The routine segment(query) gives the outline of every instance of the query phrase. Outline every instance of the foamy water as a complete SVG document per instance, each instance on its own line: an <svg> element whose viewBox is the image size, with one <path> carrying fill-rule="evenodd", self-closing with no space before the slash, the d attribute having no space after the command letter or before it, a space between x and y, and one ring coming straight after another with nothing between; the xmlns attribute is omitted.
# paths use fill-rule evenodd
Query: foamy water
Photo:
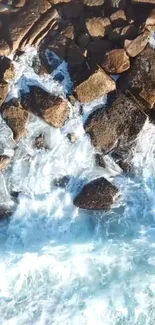
<svg viewBox="0 0 155 325"><path fill-rule="evenodd" d="M155 321L155 181L155 127L147 121L137 140L134 150L134 156L135 176L124 175L121 170L110 157L106 156L107 168L105 169L95 166L95 150L92 146L89 137L84 133L83 122L88 115L99 106L106 104L106 98L103 98L84 107L84 117L79 115L79 106L78 102L71 109L70 119L61 130L50 127L42 121L32 116L27 126L27 135L18 145L11 167L0 175L0 188L1 200L9 201L9 190L22 192L19 196L19 204L10 222L4 221L0 227L0 325L125 325L154 325ZM73 205L73 199L84 183L99 176L104 176L116 184L121 192L121 197L116 206L106 213L89 212L80 210ZM51 92L65 97L69 80L68 75L61 85L53 79L53 75L39 78L34 72L31 66L33 54L31 49L16 65L16 77L10 88L10 96L17 95L30 84L38 84ZM2 147L6 147L11 156L15 145L10 132L3 121L0 120L3 135L0 139ZM33 140L41 133L45 133L45 138L50 150L38 150L33 148ZM54 179L68 175L70 179L66 189L55 186ZM71 143L65 135L74 130L77 136L75 143ZM61 69L66 69L66 65L61 64Z"/></svg>

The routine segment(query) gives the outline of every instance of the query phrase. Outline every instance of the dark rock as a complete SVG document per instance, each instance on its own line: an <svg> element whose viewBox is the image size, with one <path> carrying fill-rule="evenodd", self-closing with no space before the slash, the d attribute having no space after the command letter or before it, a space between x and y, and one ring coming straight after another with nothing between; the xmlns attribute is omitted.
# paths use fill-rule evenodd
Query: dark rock
<svg viewBox="0 0 155 325"><path fill-rule="evenodd" d="M119 88L120 88L124 91L125 89L129 89L135 96L140 96L145 102L145 106L149 108L153 108L154 107L155 99L155 51L148 45L141 53L140 55L136 57L134 61L132 63L131 68L119 81Z"/></svg>
<svg viewBox="0 0 155 325"><path fill-rule="evenodd" d="M128 149L133 143L144 124L147 117L140 109L144 109L141 103L134 98L130 93L128 95L119 92L116 99L111 107L106 110L100 109L91 114L85 124L85 128L86 132L90 135L92 143L94 146L106 153L112 150L117 147L117 150Z"/></svg>
<svg viewBox="0 0 155 325"><path fill-rule="evenodd" d="M102 39L100 40L91 41L88 45L88 55L90 59L91 65L97 64L101 65L103 63L104 57L107 51L110 51L112 48L113 47L111 42L107 40Z"/></svg>
<svg viewBox="0 0 155 325"><path fill-rule="evenodd" d="M48 149L48 147L45 140L45 135L44 134L40 134L39 136L35 138L33 146L35 146L33 147L39 149L37 150L44 149Z"/></svg>
<svg viewBox="0 0 155 325"><path fill-rule="evenodd" d="M15 74L15 70L14 66L9 58L5 57L0 57L0 80L3 80L1 79L8 81L14 78Z"/></svg>
<svg viewBox="0 0 155 325"><path fill-rule="evenodd" d="M74 205L80 208L90 210L106 210L110 209L114 201L114 198L118 191L118 189L108 181L104 178L103 177L96 179L84 186L84 187L74 200Z"/></svg>
<svg viewBox="0 0 155 325"><path fill-rule="evenodd" d="M106 167L106 164L105 163L103 154L96 154L96 158L95 156L96 160L97 167L98 166L104 168Z"/></svg>
<svg viewBox="0 0 155 325"><path fill-rule="evenodd" d="M62 188L65 188L68 184L70 180L70 176L68 175L64 176L62 178L58 178L54 180L54 185Z"/></svg>
<svg viewBox="0 0 155 325"><path fill-rule="evenodd" d="M63 15L67 18L75 18L79 16L80 16L81 12L83 11L84 7L81 1L77 0L72 1L74 2L65 3L62 5Z"/></svg>
<svg viewBox="0 0 155 325"><path fill-rule="evenodd" d="M23 108L37 115L43 119L44 121L53 126L57 128L60 128L68 117L69 116L69 112L70 110L68 105L68 101L64 99L57 96L52 95L46 91L36 86L32 86L28 89L30 90L28 94L24 94L22 97L21 102Z"/></svg>

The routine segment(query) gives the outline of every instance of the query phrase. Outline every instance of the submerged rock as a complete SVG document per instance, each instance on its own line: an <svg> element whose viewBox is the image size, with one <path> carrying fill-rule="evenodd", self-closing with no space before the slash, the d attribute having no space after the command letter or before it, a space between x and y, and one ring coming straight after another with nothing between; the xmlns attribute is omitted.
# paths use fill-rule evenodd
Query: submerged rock
<svg viewBox="0 0 155 325"><path fill-rule="evenodd" d="M103 177L100 178L96 179L84 186L80 193L77 196L74 200L74 205L78 207L83 209L94 210L106 210L110 209L112 204L113 204L116 193L117 195L118 189Z"/></svg>
<svg viewBox="0 0 155 325"><path fill-rule="evenodd" d="M76 90L77 98L80 102L85 103L92 101L100 97L105 95L110 92L116 89L116 85L114 81L101 69L99 69L94 73L85 81L76 87Z"/></svg>
<svg viewBox="0 0 155 325"><path fill-rule="evenodd" d="M143 126L147 117L144 113L142 104L140 103L130 94L127 95L119 92L116 99L110 108L106 110L100 109L96 110L93 114L90 115L84 126L86 131L90 136L93 145L104 152L108 152L115 148L123 150L131 145L136 138Z"/></svg>
<svg viewBox="0 0 155 325"><path fill-rule="evenodd" d="M11 160L11 158L6 156L0 156L0 171L4 169L10 164Z"/></svg>
<svg viewBox="0 0 155 325"><path fill-rule="evenodd" d="M29 93L22 96L21 103L24 109L25 109L35 114L40 117L46 122L51 125L57 128L63 127L62 126L67 118L68 118L70 110L69 108L68 101L60 97L52 95L46 91L36 86L32 86L28 89L30 89Z"/></svg>
<svg viewBox="0 0 155 325"><path fill-rule="evenodd" d="M9 86L7 82L1 82L0 85L0 107L5 100L8 94Z"/></svg>

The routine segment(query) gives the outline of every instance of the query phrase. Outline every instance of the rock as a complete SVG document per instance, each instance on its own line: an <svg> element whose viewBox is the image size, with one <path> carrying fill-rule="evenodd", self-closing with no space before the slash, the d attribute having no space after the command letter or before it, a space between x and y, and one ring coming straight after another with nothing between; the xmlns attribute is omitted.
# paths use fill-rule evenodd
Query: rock
<svg viewBox="0 0 155 325"><path fill-rule="evenodd" d="M124 44L124 40L126 39L130 40L134 39L137 35L137 30L135 26L133 25L128 25L122 28L123 27L120 27L114 28L113 30L109 30L108 35L109 40L116 44L117 45L119 41L122 45Z"/></svg>
<svg viewBox="0 0 155 325"><path fill-rule="evenodd" d="M92 101L103 96L112 91L116 89L116 85L114 81L101 69L99 69L94 73L85 81L76 87L76 90L77 98L80 102L85 103Z"/></svg>
<svg viewBox="0 0 155 325"><path fill-rule="evenodd" d="M0 57L0 80L10 81L11 80L15 77L15 69L13 64L9 58L5 57Z"/></svg>
<svg viewBox="0 0 155 325"><path fill-rule="evenodd" d="M83 34L79 35L78 39L78 43L79 47L83 48L87 47L87 46L90 41L90 35L87 33L81 33Z"/></svg>
<svg viewBox="0 0 155 325"><path fill-rule="evenodd" d="M40 49L40 56L41 60L43 60L46 65L49 66L49 71L52 72L48 63L46 56L46 52L49 51L47 52L51 51L55 53L60 59L65 60L67 59L67 54L69 42L69 39L66 37L58 33L56 36L57 37L52 38L52 37L48 39L48 41L44 43ZM53 64L53 68L55 68L54 66Z"/></svg>
<svg viewBox="0 0 155 325"><path fill-rule="evenodd" d="M155 0L131 0L132 2L136 4L137 3L142 3L151 4L155 4Z"/></svg>
<svg viewBox="0 0 155 325"><path fill-rule="evenodd" d="M104 56L106 53L112 49L112 43L110 41L106 40L103 39L102 41L101 39L99 40L91 41L88 46L88 57L90 58L91 64L92 66L97 64L101 65L103 64Z"/></svg>
<svg viewBox="0 0 155 325"><path fill-rule="evenodd" d="M8 92L9 86L7 82L1 82L0 85L0 106L1 106L3 102L4 102L8 94Z"/></svg>
<svg viewBox="0 0 155 325"><path fill-rule="evenodd" d="M127 18L125 14L124 10L117 10L117 11L113 13L110 17L111 22L114 27L121 27L125 25L126 23L127 25Z"/></svg>
<svg viewBox="0 0 155 325"><path fill-rule="evenodd" d="M63 15L67 18L75 18L79 17L84 8L83 3L78 0L74 0L74 2L65 3L62 5Z"/></svg>
<svg viewBox="0 0 155 325"><path fill-rule="evenodd" d="M70 180L71 176L67 175L65 176L61 177L63 178L58 178L54 179L54 184L55 186L63 188L67 187L68 184Z"/></svg>
<svg viewBox="0 0 155 325"><path fill-rule="evenodd" d="M145 26L148 27L146 26L151 26L155 25L155 9L153 9L150 14L146 21Z"/></svg>
<svg viewBox="0 0 155 325"><path fill-rule="evenodd" d="M82 0L82 3L87 6L93 7L96 6L100 6L104 4L105 0Z"/></svg>
<svg viewBox="0 0 155 325"><path fill-rule="evenodd" d="M110 52L109 52L105 55L103 64L102 66L107 73L112 74L119 74L129 69L130 67L130 61L129 57L126 53L124 49L115 49Z"/></svg>
<svg viewBox="0 0 155 325"><path fill-rule="evenodd" d="M0 203L0 221L2 221L4 219L11 217L11 215L12 215L14 211L16 206L15 204L10 206L8 206L8 205L4 203L5 204Z"/></svg>
<svg viewBox="0 0 155 325"><path fill-rule="evenodd" d="M0 156L0 171L4 169L10 164L11 160L11 158L6 156Z"/></svg>
<svg viewBox="0 0 155 325"><path fill-rule="evenodd" d="M123 90L128 89L136 96L139 96L145 100L145 106L149 108L153 108L155 103L155 52L149 45L136 57L131 66L131 68L119 81L119 88Z"/></svg>
<svg viewBox="0 0 155 325"><path fill-rule="evenodd" d="M92 114L89 117L84 126L85 130L90 136L93 145L98 149L105 153L109 152L115 148L118 150L125 150L129 148L133 143L144 124L147 117L142 110L144 109L141 103L134 98L131 94L124 94L119 92L116 99L112 105L106 110L101 109L97 110Z"/></svg>
<svg viewBox="0 0 155 325"><path fill-rule="evenodd" d="M34 0L32 1L27 1L26 4L22 10L20 10L20 13L16 13L16 14L13 18L9 20L9 22L5 28L5 32L3 36L0 40L0 54L2 55L6 55L10 54L11 51L14 52L19 48L19 46L26 35L29 34L31 29L35 24L40 17L40 14L46 11L51 6L48 1L44 0Z"/></svg>
<svg viewBox="0 0 155 325"><path fill-rule="evenodd" d="M88 52L84 49L79 48L74 41L71 41L68 46L67 57L67 59L66 59L69 65L72 67L78 66L83 64L86 58L85 57L87 53Z"/></svg>
<svg viewBox="0 0 155 325"><path fill-rule="evenodd" d="M51 125L57 128L61 128L66 119L68 118L70 110L69 108L68 101L64 99L57 96L52 95L46 91L36 86L30 86L29 89L30 89L29 93L22 96L21 103L24 109L25 109L35 114L40 117L46 122Z"/></svg>
<svg viewBox="0 0 155 325"><path fill-rule="evenodd" d="M139 36L135 39L131 41L129 40L125 40L124 47L126 51L129 56L134 57L138 55L146 46L148 43L150 35L150 33L149 31L145 31L144 33Z"/></svg>
<svg viewBox="0 0 155 325"><path fill-rule="evenodd" d="M18 141L25 136L26 132L26 128L29 116L28 112L22 109L19 103L16 99L15 99L3 104L1 108L2 116L8 126L9 126L13 133L14 140L17 141Z"/></svg>
<svg viewBox="0 0 155 325"><path fill-rule="evenodd" d="M114 8L125 8L127 3L127 0L108 0L109 2L109 6L113 7Z"/></svg>
<svg viewBox="0 0 155 325"><path fill-rule="evenodd" d="M40 134L39 136L35 138L34 142L33 147L39 149L37 150L44 149L48 149L48 147L45 140L45 135L44 134Z"/></svg>
<svg viewBox="0 0 155 325"><path fill-rule="evenodd" d="M96 159L96 165L100 167L105 168L106 166L104 159L104 155L100 154L96 154L95 159L96 157L95 161Z"/></svg>
<svg viewBox="0 0 155 325"><path fill-rule="evenodd" d="M53 5L59 4L62 3L67 3L73 1L71 0L49 0L49 2Z"/></svg>
<svg viewBox="0 0 155 325"><path fill-rule="evenodd" d="M89 183L85 185L81 191L74 200L74 205L82 209L93 210L106 210L110 209L115 199L115 197L118 191L118 189L103 177L96 179Z"/></svg>
<svg viewBox="0 0 155 325"><path fill-rule="evenodd" d="M61 32L61 35L66 38L69 39L74 40L75 34L75 30L74 25L71 24L66 27L64 28L63 29Z"/></svg>
<svg viewBox="0 0 155 325"><path fill-rule="evenodd" d="M40 41L45 37L49 30L51 28L55 25L59 17L58 11L56 9L52 9L45 15L41 16L41 17L38 22L34 25L31 31L24 40L20 44L20 49L23 50L25 49L25 46L38 45L39 45Z"/></svg>
<svg viewBox="0 0 155 325"><path fill-rule="evenodd" d="M94 18L87 19L86 24L87 31L89 32L90 36L95 37L104 37L107 33L111 25L109 18L97 17L92 17Z"/></svg>

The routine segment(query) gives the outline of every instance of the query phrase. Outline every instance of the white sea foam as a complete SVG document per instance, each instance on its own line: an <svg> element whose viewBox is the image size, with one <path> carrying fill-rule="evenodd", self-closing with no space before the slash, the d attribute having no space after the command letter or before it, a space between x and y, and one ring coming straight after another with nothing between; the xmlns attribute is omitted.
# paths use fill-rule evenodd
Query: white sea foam
<svg viewBox="0 0 155 325"><path fill-rule="evenodd" d="M83 120L79 115L79 103L73 108L70 120L62 130L54 129L35 117L31 117L27 131L27 136L18 144L11 168L1 174L0 183L4 201L8 194L8 187L15 191L22 192L19 196L19 204L9 223L1 223L0 234L0 325L101 325L154 325L155 319L155 271L154 267L155 243L155 201L154 197L155 133L155 127L147 121L139 136L134 152L133 162L135 166L136 173L134 177L125 177L119 168L108 155L104 158L108 168L104 169L95 166L95 150L92 146L89 137L83 132ZM121 200L111 211L104 213L91 213L80 210L73 205L73 198L83 183L102 175L117 183L122 194ZM57 86L51 74L46 85L31 69L27 61L30 56L30 51L17 65L17 72L15 84L12 88L17 95L19 87L25 85L25 72L27 76L26 83L31 85L32 79L39 83L50 91L61 94L65 97L63 85ZM45 133L45 138L49 151L33 149L32 141L41 133ZM74 123L77 118L80 137L72 145L65 135L75 129ZM66 189L57 187L52 183L55 179L69 174L70 179ZM83 110L87 115L98 106L92 104ZM9 138L11 151L14 144L10 133ZM4 122L3 135L7 134L8 130ZM22 72L20 76L19 69L22 65Z"/></svg>

